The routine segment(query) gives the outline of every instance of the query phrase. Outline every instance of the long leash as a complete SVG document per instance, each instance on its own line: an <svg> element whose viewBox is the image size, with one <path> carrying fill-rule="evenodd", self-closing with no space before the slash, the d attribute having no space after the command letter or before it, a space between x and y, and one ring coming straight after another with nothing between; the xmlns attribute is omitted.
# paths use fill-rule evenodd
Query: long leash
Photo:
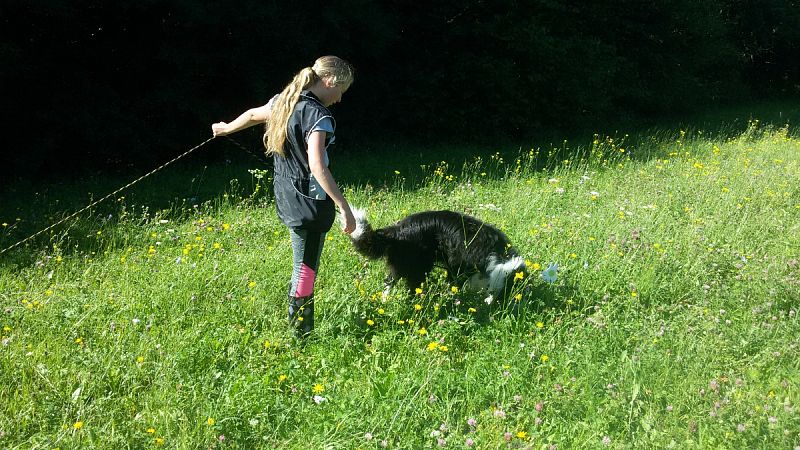
<svg viewBox="0 0 800 450"><path fill-rule="evenodd" d="M94 206L114 196L120 192L132 186L140 181L161 170L198 149L202 147L216 137L212 137L186 151L178 156L116 190L93 202L81 209L51 225L39 231L4 249L0 250L0 255L19 246L32 239L75 217ZM241 144L236 143L239 147L244 148Z"/></svg>

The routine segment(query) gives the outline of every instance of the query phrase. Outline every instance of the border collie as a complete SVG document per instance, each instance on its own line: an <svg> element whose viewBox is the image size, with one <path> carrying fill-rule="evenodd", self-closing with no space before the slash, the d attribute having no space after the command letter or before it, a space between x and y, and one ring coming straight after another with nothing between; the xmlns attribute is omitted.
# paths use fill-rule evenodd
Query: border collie
<svg viewBox="0 0 800 450"><path fill-rule="evenodd" d="M495 227L468 215L446 210L415 213L390 226L374 230L367 220L365 210L353 209L357 227L349 236L356 251L370 259L385 258L389 273L386 279L387 292L400 278L405 279L408 289L412 292L424 282L436 263L444 267L451 282L458 283L468 278L469 288L488 291L489 295L484 301L491 303L496 296L502 296L511 276L521 271L527 277L524 259L515 251L506 235Z"/></svg>

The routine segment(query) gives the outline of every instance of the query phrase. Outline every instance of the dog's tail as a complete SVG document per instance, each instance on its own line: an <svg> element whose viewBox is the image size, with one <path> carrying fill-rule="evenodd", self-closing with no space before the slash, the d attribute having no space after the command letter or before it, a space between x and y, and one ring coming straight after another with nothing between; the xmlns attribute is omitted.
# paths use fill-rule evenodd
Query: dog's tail
<svg viewBox="0 0 800 450"><path fill-rule="evenodd" d="M368 222L365 209L352 208L352 211L356 221L356 228L350 235L350 239L356 251L366 257L372 259L376 259L385 255L388 243L386 237L375 231Z"/></svg>

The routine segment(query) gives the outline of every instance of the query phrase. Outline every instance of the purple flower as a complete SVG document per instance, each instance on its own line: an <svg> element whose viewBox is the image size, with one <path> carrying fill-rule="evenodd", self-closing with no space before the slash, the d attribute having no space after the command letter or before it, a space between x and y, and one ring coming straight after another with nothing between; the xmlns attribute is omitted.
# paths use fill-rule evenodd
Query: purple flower
<svg viewBox="0 0 800 450"><path fill-rule="evenodd" d="M607 435L603 437L602 441L603 445L608 446L611 444L611 438Z"/></svg>
<svg viewBox="0 0 800 450"><path fill-rule="evenodd" d="M468 447L472 447L474 444L475 443L473 439L469 438L467 438L465 442L465 445Z"/></svg>
<svg viewBox="0 0 800 450"><path fill-rule="evenodd" d="M474 418L470 418L467 420L467 424L471 427L473 427L473 428L477 426L477 422Z"/></svg>
<svg viewBox="0 0 800 450"><path fill-rule="evenodd" d="M543 404L540 402L535 405L535 409L537 412L541 412L543 408Z"/></svg>

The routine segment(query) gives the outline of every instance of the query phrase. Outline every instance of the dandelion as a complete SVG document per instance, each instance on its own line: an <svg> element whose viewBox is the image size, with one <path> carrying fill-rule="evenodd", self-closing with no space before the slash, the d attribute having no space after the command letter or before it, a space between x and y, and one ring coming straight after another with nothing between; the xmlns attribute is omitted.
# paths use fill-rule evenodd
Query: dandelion
<svg viewBox="0 0 800 450"><path fill-rule="evenodd" d="M457 286L453 286L451 287L451 291L453 294L457 294L459 292L459 288Z"/></svg>
<svg viewBox="0 0 800 450"><path fill-rule="evenodd" d="M420 328L418 331L419 334L423 336L428 334L426 328Z"/></svg>
<svg viewBox="0 0 800 450"><path fill-rule="evenodd" d="M522 440L526 440L528 437L528 436L527 432L523 431L519 431L516 433L516 437Z"/></svg>
<svg viewBox="0 0 800 450"><path fill-rule="evenodd" d="M76 421L73 425L73 429L75 430L79 430L83 428L84 424L84 422L82 421Z"/></svg>
<svg viewBox="0 0 800 450"><path fill-rule="evenodd" d="M208 417L206 423L209 426L214 426L216 422L214 418L210 417Z"/></svg>
<svg viewBox="0 0 800 450"><path fill-rule="evenodd" d="M549 283L553 283L557 280L558 270L558 265L554 263L549 265L547 269L542 272L542 277L545 281Z"/></svg>
<svg viewBox="0 0 800 450"><path fill-rule="evenodd" d="M321 393L325 391L325 387L322 385L318 383L314 385L312 389L313 393L317 394Z"/></svg>
<svg viewBox="0 0 800 450"><path fill-rule="evenodd" d="M155 444L159 446L163 446L165 442L165 440L164 439L159 437L155 439Z"/></svg>
<svg viewBox="0 0 800 450"><path fill-rule="evenodd" d="M537 328L542 329L544 326L543 322L539 321L537 321L536 324L535 324Z"/></svg>
<svg viewBox="0 0 800 450"><path fill-rule="evenodd" d="M287 380L287 375L283 374L282 374L278 376L278 383L281 383Z"/></svg>
<svg viewBox="0 0 800 450"><path fill-rule="evenodd" d="M415 304L414 307L415 310L418 311L422 310L423 309L422 305L418 304Z"/></svg>
<svg viewBox="0 0 800 450"><path fill-rule="evenodd" d="M549 356L545 354L543 354L540 359L541 359L542 362L545 363L549 360Z"/></svg>

